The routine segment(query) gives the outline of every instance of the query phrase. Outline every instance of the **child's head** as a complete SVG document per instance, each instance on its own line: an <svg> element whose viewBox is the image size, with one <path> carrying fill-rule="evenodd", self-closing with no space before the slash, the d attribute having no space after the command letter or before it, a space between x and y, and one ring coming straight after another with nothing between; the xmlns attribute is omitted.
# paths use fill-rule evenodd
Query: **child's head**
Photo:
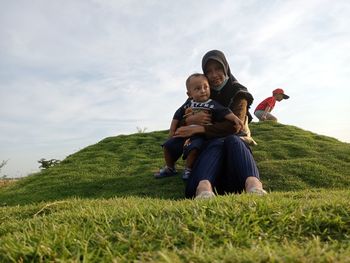
<svg viewBox="0 0 350 263"><path fill-rule="evenodd" d="M273 92L273 96L275 97L277 101L280 101L284 99L288 99L290 97L284 93L283 89L275 89Z"/></svg>
<svg viewBox="0 0 350 263"><path fill-rule="evenodd" d="M188 77L186 81L187 95L195 101L198 102L204 102L208 100L210 96L210 89L209 85L208 80L204 74L196 73L194 73Z"/></svg>

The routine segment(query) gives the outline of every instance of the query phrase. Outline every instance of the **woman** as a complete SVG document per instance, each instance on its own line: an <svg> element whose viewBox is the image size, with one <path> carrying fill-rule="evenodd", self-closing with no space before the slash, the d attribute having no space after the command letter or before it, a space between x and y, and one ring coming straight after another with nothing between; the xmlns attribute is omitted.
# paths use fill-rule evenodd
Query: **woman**
<svg viewBox="0 0 350 263"><path fill-rule="evenodd" d="M200 113L186 118L186 126L178 128L174 135L180 137L189 137L195 134L203 134L209 139L206 146L198 158L192 171L192 175L188 181L186 188L186 197L209 198L215 196L214 191L219 194L232 193L240 193L244 190L249 193L266 194L259 179L259 173L256 164L248 146L244 143L242 139L236 135L231 135L236 133L235 129L232 123L227 121L208 126L203 124L210 122L210 116L204 113ZM213 50L206 53L202 60L202 66L203 72L208 78L211 90L211 98L229 108L244 122L251 117L248 110L253 100L252 96L245 87L239 84L231 72L224 54L221 51Z"/></svg>

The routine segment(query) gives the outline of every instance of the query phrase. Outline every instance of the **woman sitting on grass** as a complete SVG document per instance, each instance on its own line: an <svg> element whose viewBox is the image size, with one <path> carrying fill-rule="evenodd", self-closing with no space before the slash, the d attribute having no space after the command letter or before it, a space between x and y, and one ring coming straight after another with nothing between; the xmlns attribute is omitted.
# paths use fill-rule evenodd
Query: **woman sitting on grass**
<svg viewBox="0 0 350 263"><path fill-rule="evenodd" d="M183 146L183 159L186 160L184 172L181 179L187 180L190 176L193 165L204 142L204 138L198 135L188 138L174 137L175 132L180 123L189 115L197 114L199 112L205 112L211 115L212 121L217 122L226 119L232 122L231 124L238 126L239 132L243 127L243 122L228 109L210 98L210 89L208 80L204 74L194 73L189 76L186 81L187 94L189 98L175 113L170 126L169 135L169 139L162 145L166 166L157 173L155 174L155 178L161 178L176 175L177 172L175 166L176 161L178 160L180 156L177 150ZM211 123L207 123L206 125L211 125Z"/></svg>
<svg viewBox="0 0 350 263"><path fill-rule="evenodd" d="M237 132L231 122L225 121L211 125L204 125L211 122L211 116L203 112L186 117L186 126L181 127L176 130L175 136L182 137L190 137L196 134L202 134L208 139L192 170L192 175L187 182L185 194L189 198L209 198L215 196L215 193L219 194L232 193L240 193L245 190L248 193L266 194L259 179L259 172L247 142L250 142L249 138L241 138L235 134ZM231 73L230 68L223 53L217 50L213 50L206 53L202 60L202 69L209 81L211 92L210 98L231 109L233 113L241 119L243 123L247 123L249 117L251 119L248 109L252 103L253 99L252 95L247 91L247 88L240 84Z"/></svg>

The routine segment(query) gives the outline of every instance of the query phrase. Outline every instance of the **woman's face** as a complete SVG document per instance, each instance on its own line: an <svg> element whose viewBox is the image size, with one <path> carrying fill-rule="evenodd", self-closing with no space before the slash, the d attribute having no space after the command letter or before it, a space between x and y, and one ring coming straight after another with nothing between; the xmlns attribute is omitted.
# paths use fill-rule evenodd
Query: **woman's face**
<svg viewBox="0 0 350 263"><path fill-rule="evenodd" d="M221 64L218 62L214 60L209 60L205 67L205 74L207 77L209 81L210 86L218 87L219 86L224 82L226 76L225 75L224 70Z"/></svg>

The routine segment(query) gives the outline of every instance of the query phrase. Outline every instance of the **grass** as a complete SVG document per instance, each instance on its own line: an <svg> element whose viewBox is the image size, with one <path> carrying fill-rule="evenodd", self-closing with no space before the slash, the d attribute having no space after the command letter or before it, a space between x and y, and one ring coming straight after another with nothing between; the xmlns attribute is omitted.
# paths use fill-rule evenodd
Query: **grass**
<svg viewBox="0 0 350 263"><path fill-rule="evenodd" d="M184 185L180 176L157 180L153 178L153 172L164 164L160 144L166 139L167 131L163 131L110 137L69 156L58 165L0 188L0 262L224 262L350 262L350 145L329 137L319 135L291 126L266 122L252 124L251 128L258 145L253 150L265 188L271 193L267 196L231 195L218 197L213 200L194 201L183 199Z"/></svg>
<svg viewBox="0 0 350 263"><path fill-rule="evenodd" d="M265 197L245 195L233 195L221 197L208 201L181 200L177 201L135 197L104 199L69 199L62 201L4 208L0 209L1 224L0 229L0 261L35 261L130 262L135 260L139 262L235 262L239 261L254 262L282 261L287 262L302 261L321 262L348 261L350 257L350 192L345 190L324 191L306 191L282 193L272 193Z"/></svg>
<svg viewBox="0 0 350 263"><path fill-rule="evenodd" d="M160 144L167 138L167 131L158 131L160 132L140 133L106 138L98 143L69 156L56 166L25 178L16 183L4 188L0 188L0 205L6 205L27 204L44 201L51 201L74 197L87 198L105 198L134 196L178 200L184 197L184 185L180 177L155 180L152 174L164 164ZM254 137L258 144L252 151L257 162L265 188L269 191L294 191L312 188L345 189L350 188L350 144L340 142L335 139L305 131L296 127L271 123L253 123L251 127ZM179 174L181 174L182 162L179 163Z"/></svg>
<svg viewBox="0 0 350 263"><path fill-rule="evenodd" d="M146 134L144 133L135 134L128 136L120 136L107 138L96 144L88 147L68 157L56 166L25 178L4 191L0 191L0 205L7 205L24 204L43 201L51 201L59 199L74 197L91 198L108 198L116 196L123 197L127 196L154 197L169 199L179 199L183 197L183 191L184 183L178 178L169 178L166 180L154 180L153 173L163 165L162 151L160 145L162 141L166 138L166 131Z"/></svg>

